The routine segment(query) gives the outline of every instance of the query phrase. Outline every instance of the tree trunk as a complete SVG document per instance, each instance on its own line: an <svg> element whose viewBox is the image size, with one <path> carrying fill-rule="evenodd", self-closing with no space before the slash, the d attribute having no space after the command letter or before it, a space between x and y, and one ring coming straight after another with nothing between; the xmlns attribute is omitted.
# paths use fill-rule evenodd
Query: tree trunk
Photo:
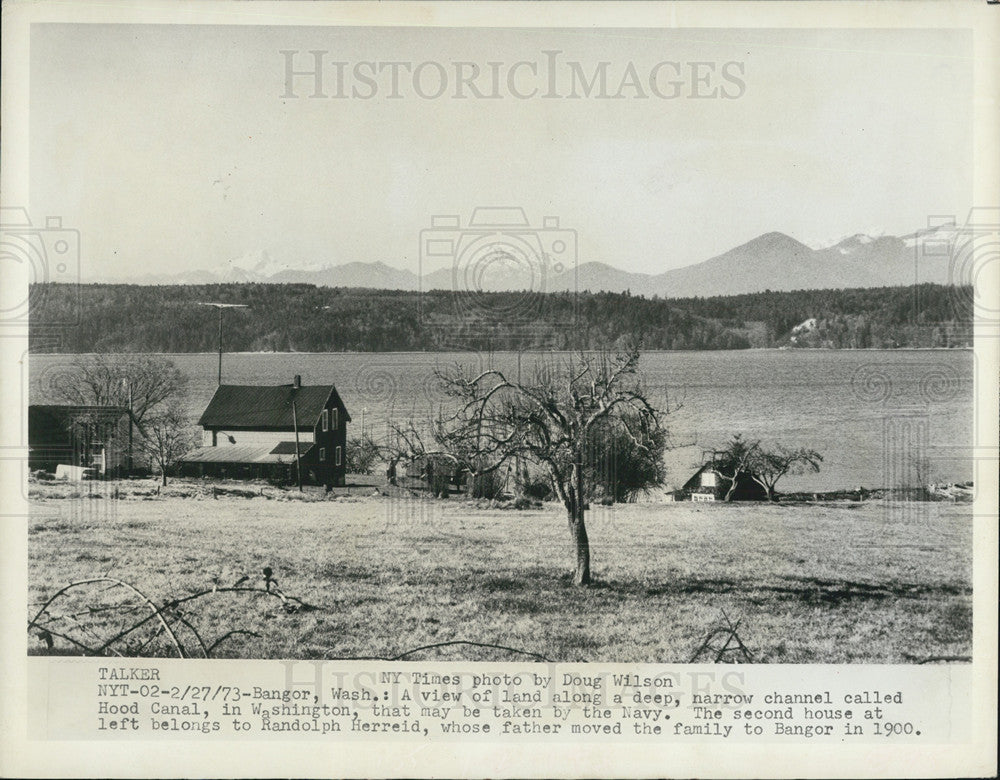
<svg viewBox="0 0 1000 780"><path fill-rule="evenodd" d="M587 585L591 583L590 567L590 546L585 524L585 503L584 478L582 462L578 462L574 468L574 488L571 494L571 505L569 509L569 523L575 549L575 567L573 581L576 586Z"/></svg>
<svg viewBox="0 0 1000 780"><path fill-rule="evenodd" d="M570 519L570 529L573 537L575 549L575 568L573 580L575 585L587 585L591 583L590 564L590 548L581 503L576 516Z"/></svg>

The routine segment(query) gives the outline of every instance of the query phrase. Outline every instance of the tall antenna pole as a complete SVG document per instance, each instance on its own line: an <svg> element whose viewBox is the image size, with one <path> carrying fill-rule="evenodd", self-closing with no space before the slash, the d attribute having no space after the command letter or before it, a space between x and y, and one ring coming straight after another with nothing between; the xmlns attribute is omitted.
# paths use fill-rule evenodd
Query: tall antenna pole
<svg viewBox="0 0 1000 780"><path fill-rule="evenodd" d="M218 311L218 384L221 385L222 381L222 366L223 344L223 309L230 308L250 308L246 305L216 302L198 302L198 305L215 307Z"/></svg>
<svg viewBox="0 0 1000 780"><path fill-rule="evenodd" d="M223 337L223 318L222 320L223 310L221 306L218 309L218 385L221 386L222 372L222 359Z"/></svg>

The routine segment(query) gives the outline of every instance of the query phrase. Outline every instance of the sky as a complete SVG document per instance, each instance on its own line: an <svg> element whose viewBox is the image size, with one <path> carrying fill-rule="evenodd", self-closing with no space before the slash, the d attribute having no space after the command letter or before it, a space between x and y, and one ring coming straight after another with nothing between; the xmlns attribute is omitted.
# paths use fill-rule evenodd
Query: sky
<svg viewBox="0 0 1000 780"><path fill-rule="evenodd" d="M462 229L477 206L521 206L534 229L553 216L575 235L576 261L601 261L634 272L656 273L705 260L766 232L781 231L815 248L856 233L904 235L925 226L930 215L964 213L972 203L971 38L963 30L536 30L51 24L32 26L30 84L30 212L35 220L54 214L81 233L81 271L85 280L208 269L265 252L278 265L302 267L375 260L416 271L420 268L420 235L436 215L458 215ZM315 51L319 52L323 84L314 82Z"/></svg>

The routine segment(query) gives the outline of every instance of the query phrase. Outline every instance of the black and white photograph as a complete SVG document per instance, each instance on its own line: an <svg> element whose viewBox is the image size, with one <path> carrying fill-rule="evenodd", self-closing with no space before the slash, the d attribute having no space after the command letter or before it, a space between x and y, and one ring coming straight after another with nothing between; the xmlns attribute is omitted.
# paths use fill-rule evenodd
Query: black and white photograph
<svg viewBox="0 0 1000 780"><path fill-rule="evenodd" d="M6 55L5 141L2 236L5 518L17 585L5 646L48 676L86 675L86 700L67 705L82 737L51 727L48 739L196 739L252 728L317 739L392 738L575 739L698 745L749 743L950 745L975 719L965 697L940 707L939 690L971 690L974 671L996 663L996 406L1000 205L996 197L996 107L997 15L926 8L920 24L885 15L835 24L834 2L793 24L717 13L709 24L682 3L615 17L601 3L560 17L555 3L485 12L420 4L221 4L201 19L184 4L134 6L20 24ZM250 679L191 690L172 670L237 676L247 661L286 675L284 688ZM291 663L339 678L299 703ZM577 776L629 772L594 764L561 770ZM893 675L934 675L922 694ZM703 669L711 684L691 685L677 669Z"/></svg>

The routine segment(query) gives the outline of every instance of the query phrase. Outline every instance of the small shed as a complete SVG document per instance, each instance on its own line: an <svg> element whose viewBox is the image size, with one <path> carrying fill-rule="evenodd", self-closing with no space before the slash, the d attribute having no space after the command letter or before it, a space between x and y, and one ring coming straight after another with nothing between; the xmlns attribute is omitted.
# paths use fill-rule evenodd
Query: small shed
<svg viewBox="0 0 1000 780"><path fill-rule="evenodd" d="M724 500L733 482L732 478L724 476L722 472L726 471L724 453L719 451L703 453L702 464L675 494L676 500L688 500L696 502L711 502ZM736 474L736 487L731 497L732 501L760 501L767 500L767 493L763 486L756 482L749 471L742 471Z"/></svg>
<svg viewBox="0 0 1000 780"><path fill-rule="evenodd" d="M55 473L60 465L90 470L100 477L120 474L127 467L129 424L129 410L123 407L91 405L28 405L29 469L40 469Z"/></svg>

